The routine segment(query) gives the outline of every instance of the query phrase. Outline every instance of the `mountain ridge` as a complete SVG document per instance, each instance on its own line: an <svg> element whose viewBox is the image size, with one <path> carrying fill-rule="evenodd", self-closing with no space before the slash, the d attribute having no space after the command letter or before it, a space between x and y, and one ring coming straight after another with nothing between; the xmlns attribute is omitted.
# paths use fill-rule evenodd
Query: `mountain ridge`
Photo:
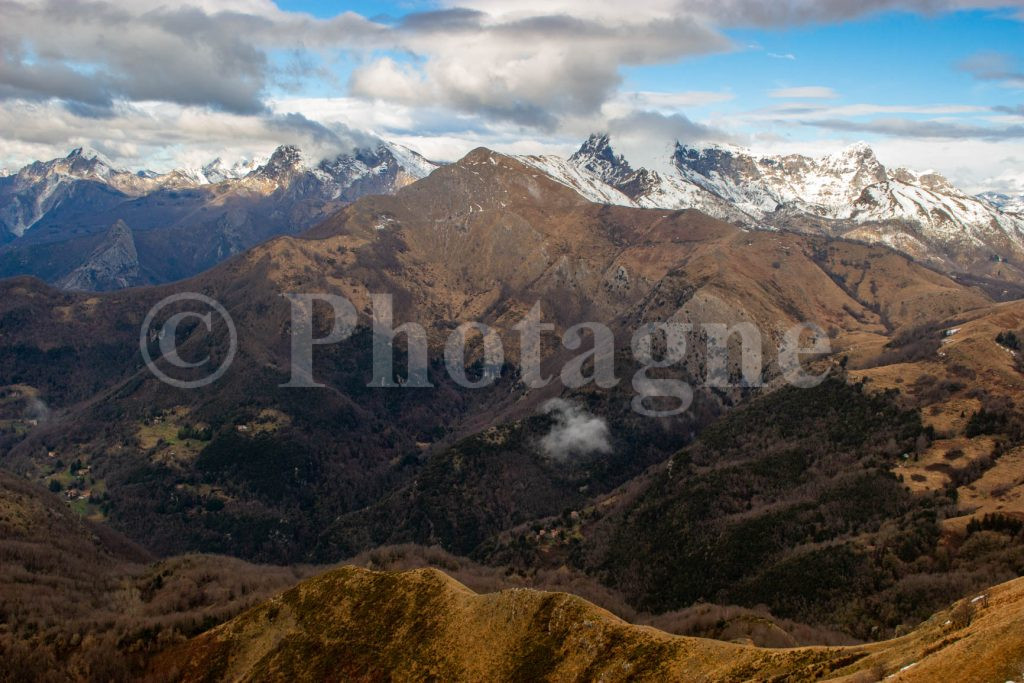
<svg viewBox="0 0 1024 683"><path fill-rule="evenodd" d="M726 681L756 679L867 681L871 680L926 681L952 677L965 681L1008 680L1019 675L1024 646L1009 635L1024 622L1024 579L996 586L973 602L966 598L900 639L862 646L772 649L667 634L648 627L632 626L576 596L520 589L480 595L435 569L380 573L348 565L305 581L235 619L157 657L150 668L153 673L173 671L185 681L209 680L210 675L232 680L310 680L334 676L343 678L413 680L436 676L448 680L709 680Z"/></svg>
<svg viewBox="0 0 1024 683"><path fill-rule="evenodd" d="M967 196L939 174L931 172L917 174L902 168L886 169L866 143L857 143L835 153L816 158L799 155L759 156L734 146L718 145L696 149L677 142L668 174L633 168L624 157L613 152L608 134L594 134L567 161L548 156L520 158L597 202L666 209L696 208L716 217L752 229L790 229L882 243L950 272L960 271L1017 281L1024 279L1024 218L1002 210L990 199Z"/></svg>
<svg viewBox="0 0 1024 683"><path fill-rule="evenodd" d="M117 171L96 152L76 150L63 159L32 164L0 180L0 240L0 276L31 272L57 283L81 263L63 264L97 248L96 236L121 218L133 226L146 271L158 282L190 275L273 234L295 234L364 194L389 194L440 167L401 145L385 142L319 161L307 159L297 147L281 146L267 159L248 159L229 165L218 159L201 167L161 173ZM787 230L882 243L949 273L1024 284L1024 217L1014 212L1018 199L996 193L970 198L937 173L883 167L868 144L858 143L824 157L756 155L736 146L690 147L677 142L665 170L635 169L625 157L615 152L608 134L593 134L569 159L550 155L516 157L598 204L674 210L689 208L748 229ZM147 238L153 228L169 228L183 244L193 265L162 267L159 262L146 262ZM198 218L210 225L198 235L183 222ZM252 225L268 213L272 217L266 229ZM44 242L54 245L45 250L37 248Z"/></svg>
<svg viewBox="0 0 1024 683"><path fill-rule="evenodd" d="M66 158L33 164L0 181L0 275L35 274L50 282L97 289L178 280L198 273L251 246L277 234L295 234L323 220L344 205L366 194L393 192L432 171L434 164L384 142L377 148L344 153L328 161L310 163L296 147L281 147L262 164L249 163L245 174L212 182L205 172L174 171L163 175L142 175L113 169L97 157L75 150ZM121 221L131 226L140 274L93 283L74 274L77 269L88 269L111 226Z"/></svg>

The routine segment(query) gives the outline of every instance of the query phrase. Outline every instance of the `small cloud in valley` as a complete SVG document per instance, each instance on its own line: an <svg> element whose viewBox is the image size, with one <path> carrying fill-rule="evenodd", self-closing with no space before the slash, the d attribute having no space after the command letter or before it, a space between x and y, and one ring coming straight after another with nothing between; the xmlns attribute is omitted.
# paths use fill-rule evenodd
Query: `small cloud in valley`
<svg viewBox="0 0 1024 683"><path fill-rule="evenodd" d="M583 407L563 399L556 398L548 401L542 406L541 411L552 417L553 423L550 432L542 438L540 444L543 451L549 458L559 461L566 461L574 457L610 453L612 449L609 429L605 419L590 414Z"/></svg>

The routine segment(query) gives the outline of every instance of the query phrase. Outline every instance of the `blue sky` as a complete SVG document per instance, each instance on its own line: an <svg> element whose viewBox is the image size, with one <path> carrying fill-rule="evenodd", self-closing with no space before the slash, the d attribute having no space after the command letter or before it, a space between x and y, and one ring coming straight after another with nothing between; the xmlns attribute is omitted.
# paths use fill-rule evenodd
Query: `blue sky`
<svg viewBox="0 0 1024 683"><path fill-rule="evenodd" d="M0 38L28 55L0 75L0 166L12 166L80 144L90 144L123 164L163 168L215 156L262 154L284 141L318 149L364 141L364 133L395 139L438 159L452 159L480 144L511 152L568 154L590 132L604 129L635 162L657 166L671 143L733 143L764 152L826 152L861 139L873 144L884 163L941 170L970 189L1024 189L1024 0L876 0L870 4L885 11L865 12L862 0L634 0L449 0L396 2L297 0L135 0L129 4L98 0L79 16L63 16L48 29L45 9L29 0L22 11L0 7Z"/></svg>
<svg viewBox="0 0 1024 683"><path fill-rule="evenodd" d="M740 47L736 52L699 57L660 67L627 69L627 88L660 90L678 88L698 90L729 89L755 106L766 104L764 93L770 89L812 84L833 87L847 101L928 104L954 102L984 105L1020 103L1022 92L978 82L955 65L982 51L995 51L1015 56L1024 62L1024 26L1018 21L1001 17L998 13L974 11L930 17L906 13L888 13L871 18L832 25L816 25L774 30L735 30L726 32Z"/></svg>

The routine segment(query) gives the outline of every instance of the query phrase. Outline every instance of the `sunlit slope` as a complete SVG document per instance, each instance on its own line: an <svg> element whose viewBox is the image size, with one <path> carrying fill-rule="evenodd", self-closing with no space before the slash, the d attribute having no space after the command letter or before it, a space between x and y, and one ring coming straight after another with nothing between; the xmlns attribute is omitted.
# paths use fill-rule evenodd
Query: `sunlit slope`
<svg viewBox="0 0 1024 683"><path fill-rule="evenodd" d="M1004 584L974 602L968 600L938 614L909 635L889 642L843 648L764 649L705 639L673 636L650 628L630 625L584 600L567 594L516 589L481 596L433 568L393 574L346 567L312 578L239 617L164 654L154 663L154 673L180 675L183 681L350 680L604 680L742 681L747 680L878 680L894 673L899 680L1005 681L1019 675L1024 655L1024 579Z"/></svg>

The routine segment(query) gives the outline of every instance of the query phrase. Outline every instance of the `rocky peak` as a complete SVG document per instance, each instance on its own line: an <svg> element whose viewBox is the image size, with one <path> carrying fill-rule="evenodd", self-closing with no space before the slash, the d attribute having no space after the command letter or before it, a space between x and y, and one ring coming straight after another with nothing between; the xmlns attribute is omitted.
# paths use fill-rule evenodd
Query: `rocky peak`
<svg viewBox="0 0 1024 683"><path fill-rule="evenodd" d="M85 147L77 147L79 148L72 149L66 158L70 160L78 158L79 159L92 160L96 159L105 160L103 156L97 151L91 148Z"/></svg>
<svg viewBox="0 0 1024 683"><path fill-rule="evenodd" d="M865 187L872 184L888 181L888 174L885 168L878 160L873 149L867 144L863 142L858 142L822 159L821 166L823 171L841 175L852 175L851 180L859 187Z"/></svg>
<svg viewBox="0 0 1024 683"><path fill-rule="evenodd" d="M569 159L570 163L595 175L605 182L615 186L627 180L634 172L627 160L621 155L616 155L611 146L609 134L592 134L584 144Z"/></svg>
<svg viewBox="0 0 1024 683"><path fill-rule="evenodd" d="M737 182L748 181L758 178L760 174L756 160L750 155L737 148L719 145L703 148L694 148L677 142L673 158L673 165L686 176L698 175L707 178L717 175Z"/></svg>
<svg viewBox="0 0 1024 683"><path fill-rule="evenodd" d="M919 176L918 181L921 186L934 192L950 195L954 195L961 194L960 190L953 185L944 175L936 172L926 172Z"/></svg>
<svg viewBox="0 0 1024 683"><path fill-rule="evenodd" d="M285 180L302 172L304 168L302 152L297 147L290 145L285 145L277 148L266 163L254 172L265 178L279 180Z"/></svg>
<svg viewBox="0 0 1024 683"><path fill-rule="evenodd" d="M350 181L354 176L366 174L367 172L383 174L397 170L398 164L397 160L387 147L383 143L374 148L362 148L340 154L332 159L325 159L319 164L318 168L332 176L335 180Z"/></svg>

